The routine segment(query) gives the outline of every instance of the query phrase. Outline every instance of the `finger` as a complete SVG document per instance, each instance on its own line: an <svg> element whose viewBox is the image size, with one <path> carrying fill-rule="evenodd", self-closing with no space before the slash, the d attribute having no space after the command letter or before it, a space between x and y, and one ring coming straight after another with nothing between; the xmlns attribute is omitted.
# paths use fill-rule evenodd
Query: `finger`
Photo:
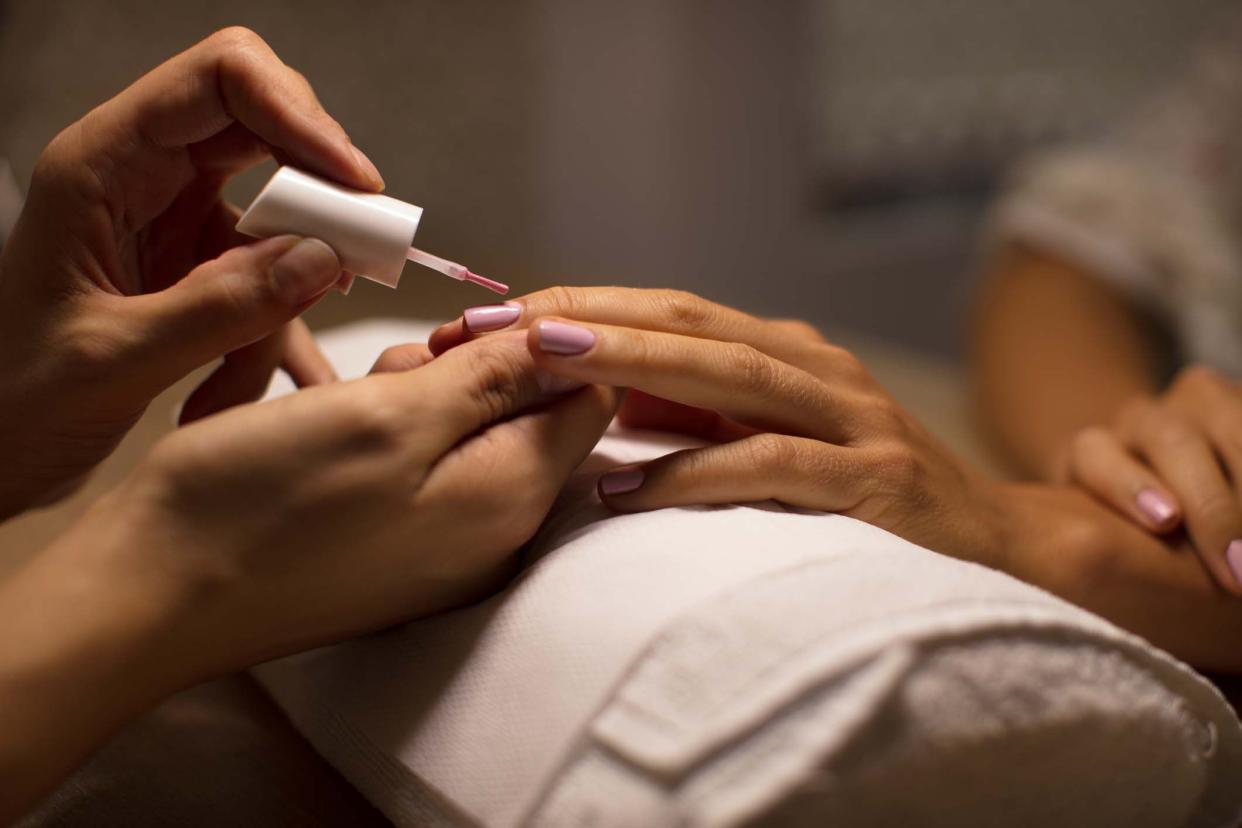
<svg viewBox="0 0 1242 828"><path fill-rule="evenodd" d="M623 467L602 476L597 486L600 497L611 508L625 512L642 511L675 506L744 503L776 500L795 507L833 512L848 512L857 507L866 494L862 488L869 477L859 451L800 438L764 433L725 444L678 451L642 465Z"/></svg>
<svg viewBox="0 0 1242 828"><path fill-rule="evenodd" d="M617 415L618 422L626 428L658 430L687 435L715 442L725 442L756 433L755 429L740 425L712 410L688 406L657 397L635 390L626 395Z"/></svg>
<svg viewBox="0 0 1242 828"><path fill-rule="evenodd" d="M338 379L335 369L322 352L305 322L300 318L295 318L283 327L284 347L280 365L297 387L301 388L334 382Z"/></svg>
<svg viewBox="0 0 1242 828"><path fill-rule="evenodd" d="M683 291L608 287L555 287L498 305L467 309L461 320L448 323L433 333L430 342L433 352L440 353L480 333L507 328L523 328L544 316L563 317L581 321L744 343L784 361L798 364L812 349L821 345L808 339L805 328L761 319Z"/></svg>
<svg viewBox="0 0 1242 828"><path fill-rule="evenodd" d="M1081 485L1122 513L1154 532L1161 533L1169 532L1179 524L1181 515L1178 501L1150 469L1128 452L1114 433L1104 428L1086 429L1075 437L1070 448L1067 471L1070 481Z"/></svg>
<svg viewBox="0 0 1242 828"><path fill-rule="evenodd" d="M1242 497L1242 398L1235 383L1213 370L1203 366L1195 366L1183 371L1179 376L1169 397L1169 405L1206 432L1216 454L1227 470L1236 492Z"/></svg>
<svg viewBox="0 0 1242 828"><path fill-rule="evenodd" d="M860 432L851 401L808 373L742 343L721 342L680 335L604 325L570 323L554 319L541 319L528 331L528 343L538 365L553 374L583 382L632 388L689 406L713 410L744 426L845 443Z"/></svg>
<svg viewBox="0 0 1242 828"><path fill-rule="evenodd" d="M1207 440L1201 432L1182 418L1156 406L1149 404L1130 407L1121 419L1119 431L1125 445L1142 456L1176 496L1185 516L1184 520L1197 554L1219 584L1235 595L1242 595L1242 515L1236 498Z"/></svg>
<svg viewBox="0 0 1242 828"><path fill-rule="evenodd" d="M410 343L387 348L377 359L369 373L391 373L415 370L432 361L433 357L425 343Z"/></svg>
<svg viewBox="0 0 1242 828"><path fill-rule="evenodd" d="M183 426L223 410L260 399L266 391L274 371L279 364L285 347L285 336L282 330L226 355L221 363L187 398L178 415L178 425Z"/></svg>
<svg viewBox="0 0 1242 828"><path fill-rule="evenodd" d="M410 375L414 380L405 384L422 420L418 425L427 431L434 445L450 446L484 427L509 418L533 406L547 403L571 389L566 385L550 382L550 377L538 371L521 334L513 333L476 341L433 360Z"/></svg>
<svg viewBox="0 0 1242 828"><path fill-rule="evenodd" d="M350 186L371 190L382 189L383 183L373 164L352 145L343 129L320 105L306 79L283 63L259 36L243 28L224 29L154 69L110 101L97 108L81 122L79 159L106 175L145 177L159 161L159 150L177 150L206 140L239 122L266 145L299 165ZM181 175L189 175L193 166L187 163ZM120 193L132 189L122 185Z"/></svg>
<svg viewBox="0 0 1242 828"><path fill-rule="evenodd" d="M118 305L118 312L126 318L144 348L145 372L161 384L169 384L197 367L264 337L301 313L335 282L341 272L334 252L322 241L285 236L237 247L194 269L182 280L163 291L126 299Z"/></svg>
<svg viewBox="0 0 1242 828"><path fill-rule="evenodd" d="M615 390L598 386L586 386L548 405L532 410L486 429L479 435L463 442L441 459L428 475L424 490L443 495L443 486L461 489L457 502L475 501L482 520L495 520L495 514L513 511L512 500L520 500L522 516L531 521L528 532L519 532L521 543L538 526L568 477L587 457L605 431L616 409L620 397ZM488 487L479 487L479 468L490 470ZM488 493L501 502L479 501Z"/></svg>

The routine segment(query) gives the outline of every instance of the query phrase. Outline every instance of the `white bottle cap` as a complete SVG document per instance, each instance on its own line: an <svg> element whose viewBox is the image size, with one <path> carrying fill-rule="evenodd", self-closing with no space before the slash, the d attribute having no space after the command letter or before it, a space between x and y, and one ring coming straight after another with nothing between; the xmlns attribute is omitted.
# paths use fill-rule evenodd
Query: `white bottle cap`
<svg viewBox="0 0 1242 828"><path fill-rule="evenodd" d="M247 235L263 238L286 234L318 238L334 249L345 270L391 287L397 286L423 212L422 208L381 194L355 191L287 166L281 166L236 224L236 230Z"/></svg>

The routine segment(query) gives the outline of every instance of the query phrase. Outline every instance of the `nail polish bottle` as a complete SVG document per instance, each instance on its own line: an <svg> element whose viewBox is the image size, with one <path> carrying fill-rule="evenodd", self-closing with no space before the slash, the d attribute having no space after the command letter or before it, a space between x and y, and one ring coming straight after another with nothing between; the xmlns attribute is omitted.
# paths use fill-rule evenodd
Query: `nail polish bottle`
<svg viewBox="0 0 1242 828"><path fill-rule="evenodd" d="M423 212L422 208L382 194L353 190L292 167L282 166L274 174L239 220L235 228L243 234L260 238L289 234L320 239L335 250L344 270L390 287L398 286L405 262L411 260L458 280L474 282L499 293L507 292L507 286L474 273L464 266L414 248L412 244Z"/></svg>

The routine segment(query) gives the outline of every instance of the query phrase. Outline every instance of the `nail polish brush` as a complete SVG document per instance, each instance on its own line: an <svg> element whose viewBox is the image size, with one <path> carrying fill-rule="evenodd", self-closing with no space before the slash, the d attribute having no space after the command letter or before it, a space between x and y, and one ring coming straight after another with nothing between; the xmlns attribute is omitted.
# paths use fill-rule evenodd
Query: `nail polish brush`
<svg viewBox="0 0 1242 828"><path fill-rule="evenodd" d="M397 287L406 259L455 279L480 285L500 294L508 293L508 286L473 272L467 267L411 246L423 212L422 208L382 194L353 190L292 167L282 165L267 183L237 223L236 228L241 233L260 238L289 234L321 239L336 251L344 270L390 287Z"/></svg>

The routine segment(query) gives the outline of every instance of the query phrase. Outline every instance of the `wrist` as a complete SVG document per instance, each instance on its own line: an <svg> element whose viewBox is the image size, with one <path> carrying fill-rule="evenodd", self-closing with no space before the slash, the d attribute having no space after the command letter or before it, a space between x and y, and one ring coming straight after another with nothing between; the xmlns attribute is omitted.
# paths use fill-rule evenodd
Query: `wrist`
<svg viewBox="0 0 1242 828"><path fill-rule="evenodd" d="M118 544L126 543L123 515L111 520L106 511L114 504L107 497L76 525L0 584L0 725L0 789L0 822L5 822L37 799L125 723L192 679L191 674L168 656L172 651L165 621L170 617L172 594L152 589L153 580L119 565Z"/></svg>

